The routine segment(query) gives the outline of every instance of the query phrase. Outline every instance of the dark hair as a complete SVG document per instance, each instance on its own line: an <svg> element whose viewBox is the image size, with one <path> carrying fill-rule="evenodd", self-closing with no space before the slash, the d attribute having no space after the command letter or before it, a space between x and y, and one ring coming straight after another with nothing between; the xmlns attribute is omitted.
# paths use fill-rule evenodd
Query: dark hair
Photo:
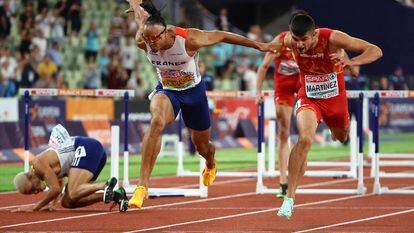
<svg viewBox="0 0 414 233"><path fill-rule="evenodd" d="M289 27L290 25L290 30L295 36L299 36L300 37L304 36L307 32L312 31L315 29L315 23L312 17L309 15L304 11L296 11L292 16L290 20Z"/></svg>
<svg viewBox="0 0 414 233"><path fill-rule="evenodd" d="M156 8L156 7L151 0L143 0L143 2L139 5L146 11L147 11L150 16L145 23L147 25L161 25L165 27L167 26L165 22L165 20L161 15L161 11Z"/></svg>

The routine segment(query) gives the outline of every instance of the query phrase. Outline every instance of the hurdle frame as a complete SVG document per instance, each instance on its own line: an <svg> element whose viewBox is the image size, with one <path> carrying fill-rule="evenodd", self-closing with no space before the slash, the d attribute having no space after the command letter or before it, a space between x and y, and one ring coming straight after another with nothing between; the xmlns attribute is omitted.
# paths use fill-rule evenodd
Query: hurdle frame
<svg viewBox="0 0 414 233"><path fill-rule="evenodd" d="M30 139L29 135L30 131L30 102L32 101L31 96L46 97L60 96L93 97L123 97L124 113L124 164L124 177L122 185L128 193L132 193L136 187L131 186L129 182L129 161L128 138L128 133L129 97L135 97L135 90L108 89L66 89L44 88L21 88L19 91L19 95L24 96L25 112L25 126L24 135L25 147L24 170L25 172L29 172ZM149 196L155 197L170 196L192 196L207 197L208 193L208 189L202 185L202 181L200 177L199 188L197 189L173 188L149 188ZM119 152L120 132L119 128L115 129L111 127L111 177L119 178ZM180 138L181 144L182 148L182 140Z"/></svg>
<svg viewBox="0 0 414 233"><path fill-rule="evenodd" d="M374 174L374 187L373 192L378 195L387 194L406 194L410 195L414 194L414 190L404 189L391 189L385 186L381 186L380 178L414 178L414 173L393 173L381 172L381 166L398 166L411 165L405 161L380 161L381 158L414 158L408 154L402 154L402 156L399 154L380 154L379 129L380 127L379 122L380 108L379 110L380 98L414 98L414 91L397 91L387 92L383 91L374 93L374 99L372 103L373 107L371 108L373 116L373 137L372 146L375 150L373 154L372 161L371 174ZM393 93L390 95L386 94L388 93Z"/></svg>
<svg viewBox="0 0 414 233"><path fill-rule="evenodd" d="M305 175L312 177L340 177L357 178L357 141L356 122L351 120L350 128L352 137L350 139L350 161L348 162L337 161L333 162L324 161L314 162L308 162L308 166L327 167L327 166L346 167L350 169L346 170L335 170L307 171ZM257 158L261 160L256 169L263 169L264 173L260 176L269 177L278 177L280 172L275 169L275 143L276 139L275 132L275 128L276 124L274 120L270 120L268 130L269 134L268 143L268 162L267 171L265 162L266 154L266 143L264 140L264 123L258 129L258 133L262 131L262 140L259 144L261 147L261 152L258 152ZM220 97L229 98L255 98L255 93L247 91L237 91L235 92L207 92L207 96L214 98ZM217 171L217 177L248 177L253 178L258 176L258 170L254 171L242 171L238 172L224 171ZM177 175L180 177L186 176L187 177L196 176L200 175L197 172L185 170L183 163L184 159L182 156L184 152L179 152ZM274 91L262 91L263 97L274 97ZM265 118L264 111L264 103L258 105L258 114L263 114L263 119ZM357 98L360 92L351 92L348 95L349 98ZM264 158L261 158L262 154Z"/></svg>

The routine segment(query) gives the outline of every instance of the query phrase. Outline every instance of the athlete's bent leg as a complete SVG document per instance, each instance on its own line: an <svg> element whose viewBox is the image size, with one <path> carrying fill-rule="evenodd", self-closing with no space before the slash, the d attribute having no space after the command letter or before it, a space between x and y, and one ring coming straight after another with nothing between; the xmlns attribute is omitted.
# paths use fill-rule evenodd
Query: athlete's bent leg
<svg viewBox="0 0 414 233"><path fill-rule="evenodd" d="M149 179L153 169L157 157L160 151L161 147L161 136L162 132L166 126L173 121L175 116L173 107L171 102L169 98L165 94L159 93L152 98L150 106L150 111L152 116L150 126L144 137L143 142L140 177L137 187L134 192L133 197L129 200L128 205L140 208L142 207L144 199L148 198L148 185Z"/></svg>
<svg viewBox="0 0 414 233"><path fill-rule="evenodd" d="M299 133L299 137L297 142L292 149L289 160L289 164L288 168L289 172L288 179L288 186L289 186L287 195L284 200L282 205L278 212L278 216L284 217L288 219L290 218L293 212L294 198L298 183L301 177L304 175L306 167L306 161L307 155L313 141L314 136L318 123L317 117L315 112L309 109L301 110L297 115L297 122Z"/></svg>
<svg viewBox="0 0 414 233"><path fill-rule="evenodd" d="M213 143L209 140L211 135L211 128L206 129L208 130L199 131L191 129L189 130L193 142L195 146L197 151L201 156L205 158L206 162L206 170L205 168L202 175L203 177L203 183L206 187L207 186L211 185L214 181L216 176L217 168L216 170L215 157L215 147Z"/></svg>
<svg viewBox="0 0 414 233"><path fill-rule="evenodd" d="M157 157L160 151L161 145L161 136L162 132L166 126L174 120L174 112L173 107L169 99L166 95L160 93L155 95L151 101L150 107L150 111L152 116L149 129L145 134L143 141L142 155L142 159L139 186L148 187L148 182L155 163Z"/></svg>
<svg viewBox="0 0 414 233"><path fill-rule="evenodd" d="M349 133L349 126L348 126L345 128L330 127L330 130L335 139L339 140L342 144L343 143L347 140Z"/></svg>
<svg viewBox="0 0 414 233"><path fill-rule="evenodd" d="M280 184L287 184L287 171L289 156L289 146L290 126L292 111L292 107L283 105L276 105L276 112L278 128L278 133L277 137L278 141L278 153L279 163L280 179L279 177Z"/></svg>

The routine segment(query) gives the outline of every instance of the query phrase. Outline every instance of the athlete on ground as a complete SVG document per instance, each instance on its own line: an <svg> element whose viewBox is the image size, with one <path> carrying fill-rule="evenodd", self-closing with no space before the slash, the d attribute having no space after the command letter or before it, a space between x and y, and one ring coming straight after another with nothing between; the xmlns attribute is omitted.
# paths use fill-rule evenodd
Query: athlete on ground
<svg viewBox="0 0 414 233"><path fill-rule="evenodd" d="M109 203L114 201L114 205L118 203L120 211L126 211L128 207L128 200L124 189L113 190L118 180L113 177L105 183L93 183L99 175L106 163L106 154L100 142L95 139L87 137L70 137L65 128L60 125L56 125L53 130L49 142L50 148L37 155L29 172L22 172L16 175L14 179L14 185L19 192L26 195L33 194L37 194L44 191L48 186L48 190L44 198L34 205L29 205L15 209L14 212L29 212L47 210L51 211L55 209L55 204L60 200L62 208L77 208L87 206L99 202ZM63 177L67 177L67 183L65 186ZM101 190L104 192L96 193Z"/></svg>

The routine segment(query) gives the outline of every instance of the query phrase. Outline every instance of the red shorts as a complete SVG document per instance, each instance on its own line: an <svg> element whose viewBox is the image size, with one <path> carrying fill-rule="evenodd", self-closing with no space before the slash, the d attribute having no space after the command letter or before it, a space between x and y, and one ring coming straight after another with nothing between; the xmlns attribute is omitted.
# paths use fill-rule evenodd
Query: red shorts
<svg viewBox="0 0 414 233"><path fill-rule="evenodd" d="M274 76L275 95L275 100L277 105L283 105L292 107L294 102L295 97L295 93L297 93L300 87L299 76L300 75L293 75L289 76L280 74L278 74Z"/></svg>
<svg viewBox="0 0 414 233"><path fill-rule="evenodd" d="M313 99L305 97L299 97L297 102L296 109L296 114L303 110L308 109L312 110L316 113L318 124L322 119L326 123L328 127L343 128L348 128L350 121L348 110L348 103L346 94L340 94L340 95L332 98L326 99Z"/></svg>

